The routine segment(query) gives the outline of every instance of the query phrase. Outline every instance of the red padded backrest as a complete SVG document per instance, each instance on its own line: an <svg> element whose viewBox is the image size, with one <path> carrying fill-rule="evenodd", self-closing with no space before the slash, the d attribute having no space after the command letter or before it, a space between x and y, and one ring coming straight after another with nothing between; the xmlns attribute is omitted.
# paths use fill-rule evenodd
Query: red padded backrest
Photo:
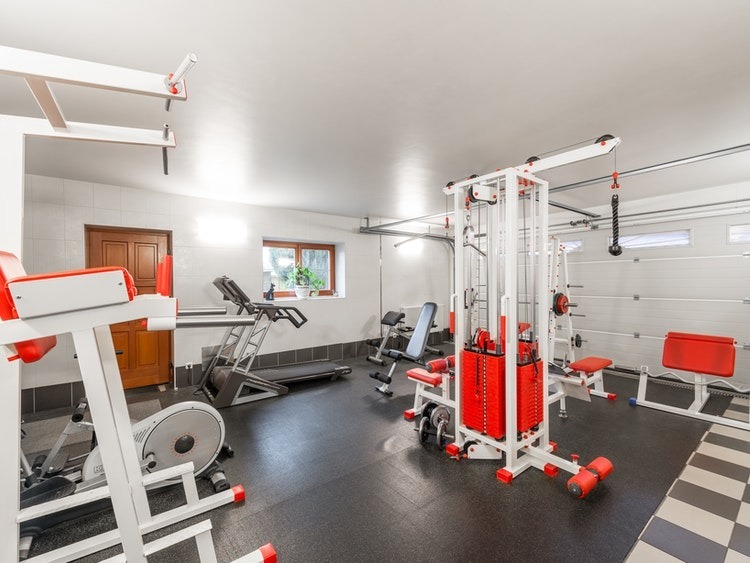
<svg viewBox="0 0 750 563"><path fill-rule="evenodd" d="M728 377L733 376L735 361L735 352L734 339L729 337L673 332L668 332L664 344L662 362L665 367L709 375Z"/></svg>
<svg viewBox="0 0 750 563"><path fill-rule="evenodd" d="M0 251L0 320L10 320L18 318L11 297L7 289L7 282L16 278L24 277L26 273L20 260L11 253ZM20 359L26 363L31 363L39 360L56 345L56 336L51 336L15 343L14 346Z"/></svg>

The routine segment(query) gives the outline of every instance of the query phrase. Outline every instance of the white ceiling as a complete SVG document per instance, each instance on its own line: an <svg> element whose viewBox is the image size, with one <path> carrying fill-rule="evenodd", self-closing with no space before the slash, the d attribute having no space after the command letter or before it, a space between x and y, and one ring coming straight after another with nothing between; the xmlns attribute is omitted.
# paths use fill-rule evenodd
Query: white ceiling
<svg viewBox="0 0 750 563"><path fill-rule="evenodd" d="M444 210L446 202L441 190L447 181L520 163L528 157L608 133L623 137L616 161L621 171L750 142L750 73L748 69L750 5L746 0L723 0L714 3L677 0L633 0L625 2L538 0L476 0L469 2L438 0L329 0L124 2L6 0L0 4L0 44L155 72L172 72L188 51L196 52L199 62L187 78L188 103L175 103L168 115L159 100L59 85L52 86L67 119L159 129L169 121L179 146L170 152L170 176L162 176L159 149L34 139L27 146L27 172L236 201L353 216L412 217ZM621 200L750 180L750 152L623 181ZM0 113L42 116L21 78L0 75ZM615 163L607 157L546 175L554 185L610 174ZM610 190L606 184L554 195L556 200L585 208L608 203Z"/></svg>

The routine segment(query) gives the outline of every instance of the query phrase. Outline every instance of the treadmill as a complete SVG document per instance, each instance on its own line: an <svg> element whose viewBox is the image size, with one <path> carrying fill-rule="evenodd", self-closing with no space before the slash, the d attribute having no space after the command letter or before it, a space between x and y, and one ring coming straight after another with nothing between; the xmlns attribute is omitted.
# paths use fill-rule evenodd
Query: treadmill
<svg viewBox="0 0 750 563"><path fill-rule="evenodd" d="M288 390L287 384L325 378L335 379L352 371L350 367L324 360L285 365L272 368L255 369L251 367L272 324L279 321L287 321L298 329L309 320L295 307L266 303L254 303L233 279L223 276L214 280L213 284L222 294L224 299L237 305L237 315L251 315L254 321L246 326L230 327L226 332L217 350L205 365L199 387L215 408L220 408L286 394Z"/></svg>

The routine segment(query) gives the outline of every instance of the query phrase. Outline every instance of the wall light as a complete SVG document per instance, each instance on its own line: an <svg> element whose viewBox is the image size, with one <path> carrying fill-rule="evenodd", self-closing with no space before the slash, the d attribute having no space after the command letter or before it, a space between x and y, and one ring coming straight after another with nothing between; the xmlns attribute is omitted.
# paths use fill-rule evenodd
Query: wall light
<svg viewBox="0 0 750 563"><path fill-rule="evenodd" d="M197 240L214 245L225 246L239 246L244 244L248 238L248 229L246 223L239 219L228 217L205 216L196 218L196 236Z"/></svg>

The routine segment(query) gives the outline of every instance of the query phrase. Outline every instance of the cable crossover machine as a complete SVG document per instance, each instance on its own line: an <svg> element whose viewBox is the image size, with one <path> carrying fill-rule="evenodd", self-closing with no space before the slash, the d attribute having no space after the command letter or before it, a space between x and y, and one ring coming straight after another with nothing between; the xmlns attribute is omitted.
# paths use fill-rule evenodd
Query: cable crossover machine
<svg viewBox="0 0 750 563"><path fill-rule="evenodd" d="M217 350L209 359L198 385L198 392L202 392L216 408L221 408L286 394L290 383L327 378L334 380L343 375L351 373L351 368L325 360L300 363L271 368L253 369L253 363L272 324L281 321L287 321L299 330L308 320L296 307L262 303L254 303L233 279L223 276L213 280L214 286L220 291L224 299L237 305L236 316L246 316L247 322L227 329Z"/></svg>
<svg viewBox="0 0 750 563"><path fill-rule="evenodd" d="M550 381L548 371L554 340L551 320L555 289L549 284L548 183L535 173L607 154L620 143L620 139L605 134L590 145L540 159L532 157L525 164L447 184L444 193L453 198L455 218L455 354L406 373L417 385L414 407L404 412L404 419L415 421L421 443L434 433L439 446L455 459L503 459L503 465L495 475L506 484L531 466L554 478L560 469L572 474L566 486L575 497L583 498L614 470L611 461L599 456L586 465L579 465L577 454L565 459L555 454L557 446L549 436ZM453 418L454 435L446 434Z"/></svg>

